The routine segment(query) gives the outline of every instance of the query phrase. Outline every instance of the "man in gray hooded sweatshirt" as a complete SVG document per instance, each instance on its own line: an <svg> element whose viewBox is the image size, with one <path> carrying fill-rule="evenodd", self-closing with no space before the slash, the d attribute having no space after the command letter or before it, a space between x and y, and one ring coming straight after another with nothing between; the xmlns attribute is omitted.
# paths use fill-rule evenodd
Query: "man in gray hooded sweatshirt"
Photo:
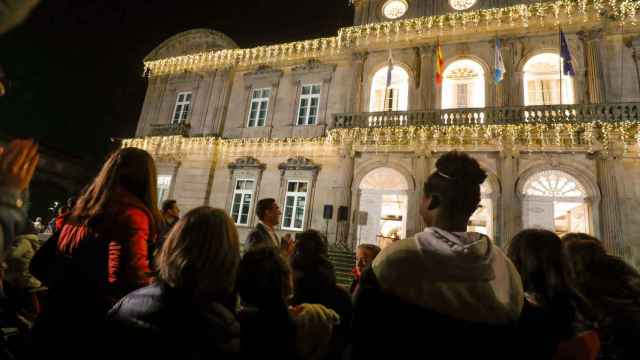
<svg viewBox="0 0 640 360"><path fill-rule="evenodd" d="M431 359L453 359L486 358L497 359L516 358L508 346L523 305L524 296L520 277L513 265L501 250L485 235L466 231L468 222L480 203L480 186L487 176L476 160L463 153L451 152L443 155L437 162L435 173L431 175L425 184L419 210L428 228L411 238L399 241L384 249L362 277L359 289L355 297L354 328L354 359L391 357L396 358L413 357Z"/></svg>

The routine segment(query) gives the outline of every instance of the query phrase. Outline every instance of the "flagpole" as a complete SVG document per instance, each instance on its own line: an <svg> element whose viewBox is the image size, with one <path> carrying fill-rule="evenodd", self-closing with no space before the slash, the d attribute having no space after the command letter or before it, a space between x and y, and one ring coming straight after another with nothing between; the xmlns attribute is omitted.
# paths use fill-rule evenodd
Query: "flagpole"
<svg viewBox="0 0 640 360"><path fill-rule="evenodd" d="M562 76L564 72L563 69L563 64L564 66L562 55L562 31L560 26L558 26L559 32L559 48L560 68L559 66L560 74L560 81L559 79L560 87L559 85L560 93L560 105L563 105L563 88L562 83L563 81Z"/></svg>

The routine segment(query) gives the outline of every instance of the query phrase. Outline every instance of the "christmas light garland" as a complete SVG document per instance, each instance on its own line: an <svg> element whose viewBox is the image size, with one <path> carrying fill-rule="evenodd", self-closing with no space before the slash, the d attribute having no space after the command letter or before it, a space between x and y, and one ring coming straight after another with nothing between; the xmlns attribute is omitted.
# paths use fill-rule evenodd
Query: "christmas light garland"
<svg viewBox="0 0 640 360"><path fill-rule="evenodd" d="M478 32L480 26L485 26L487 31L498 31L515 27L552 26L571 24L578 18L583 22L598 22L604 16L619 22L637 25L640 9L640 1L634 0L558 0L558 1L516 5L509 7L457 12L441 15L369 24L344 28L340 29L337 36L247 49L228 49L174 57L146 62L144 74L151 76L157 76L190 71L204 71L213 69L246 66L265 65L307 59L322 56L340 55L347 50L355 50L375 42L387 42L414 39L425 40L455 34L459 32Z"/></svg>

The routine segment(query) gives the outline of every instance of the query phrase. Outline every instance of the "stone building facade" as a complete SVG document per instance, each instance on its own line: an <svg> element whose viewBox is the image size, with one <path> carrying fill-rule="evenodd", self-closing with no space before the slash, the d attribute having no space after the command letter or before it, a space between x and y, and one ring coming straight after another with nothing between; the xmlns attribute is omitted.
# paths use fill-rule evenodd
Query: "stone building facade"
<svg viewBox="0 0 640 360"><path fill-rule="evenodd" d="M352 247L361 242L386 244L393 238L413 235L423 227L417 208L423 184L441 153L456 149L471 153L490 174L483 188L483 201L469 227L487 233L504 246L522 227L545 227L559 232L582 231L598 236L612 252L640 261L640 201L640 6L637 1L571 0L548 2L505 0L354 0L355 26L342 29L333 37L241 50L230 38L214 30L198 29L176 35L158 46L144 61L149 83L135 138L125 140L124 145L145 148L157 158L161 198L176 198L185 210L204 204L227 209L238 224L242 239L256 222L255 203L259 198L276 197L284 211L280 232L295 232L314 227L327 232L329 240ZM501 55L505 73L499 83L494 76L497 68L502 69L497 53ZM565 34L567 47L562 51L560 29ZM326 204L331 206L331 219L325 219Z"/></svg>

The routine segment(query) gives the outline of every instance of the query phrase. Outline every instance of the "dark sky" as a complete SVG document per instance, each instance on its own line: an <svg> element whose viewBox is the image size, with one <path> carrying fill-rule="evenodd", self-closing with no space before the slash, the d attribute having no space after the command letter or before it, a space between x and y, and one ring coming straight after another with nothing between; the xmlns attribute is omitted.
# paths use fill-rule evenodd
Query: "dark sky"
<svg viewBox="0 0 640 360"><path fill-rule="evenodd" d="M82 157L101 159L109 148L109 137L133 137L146 89L146 83L142 76L142 58L164 40L180 32L196 28L210 28L227 34L242 47L276 43L335 35L340 27L351 25L353 12L346 0L173 0L44 0L23 25L0 37L0 61L11 82L10 94L0 99L0 132L13 136L29 136L66 153Z"/></svg>

